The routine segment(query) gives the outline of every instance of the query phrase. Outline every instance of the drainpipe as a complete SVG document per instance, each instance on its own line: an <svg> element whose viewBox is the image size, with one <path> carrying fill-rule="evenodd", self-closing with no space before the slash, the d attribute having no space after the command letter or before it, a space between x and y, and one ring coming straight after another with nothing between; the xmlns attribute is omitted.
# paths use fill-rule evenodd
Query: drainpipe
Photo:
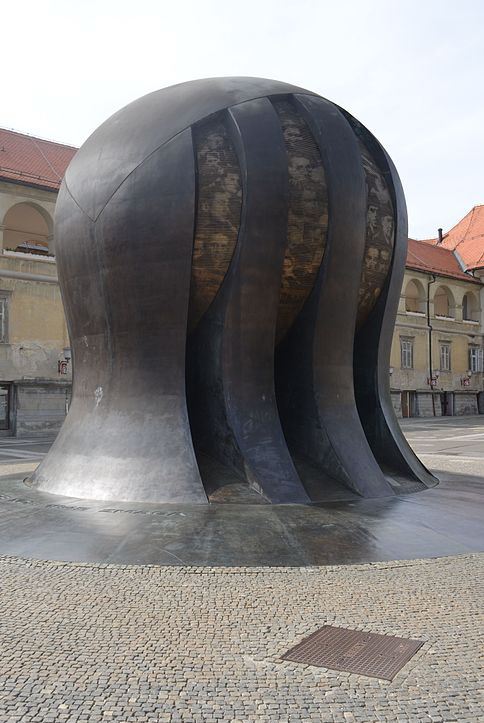
<svg viewBox="0 0 484 723"><path fill-rule="evenodd" d="M431 392L433 416L436 416L435 409L435 400L433 392L432 381L432 370L433 366L432 359L432 326L430 320L430 288L431 284L435 283L436 279L435 274L431 274L432 278L427 284L427 316L428 338L428 350L429 372L429 381Z"/></svg>

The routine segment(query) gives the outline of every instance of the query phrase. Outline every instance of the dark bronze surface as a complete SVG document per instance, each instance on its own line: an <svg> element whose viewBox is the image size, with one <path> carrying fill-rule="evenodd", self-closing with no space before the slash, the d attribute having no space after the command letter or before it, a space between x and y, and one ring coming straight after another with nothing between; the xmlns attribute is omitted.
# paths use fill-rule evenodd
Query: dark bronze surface
<svg viewBox="0 0 484 723"><path fill-rule="evenodd" d="M409 639L330 626L323 626L283 655L281 659L367 676L392 680L399 671L413 656L422 645L423 641Z"/></svg>
<svg viewBox="0 0 484 723"><path fill-rule="evenodd" d="M341 488L365 497L382 497L432 486L436 481L417 459L401 435L391 406L388 373L390 344L406 254L406 210L398 176L378 141L344 111L314 93L276 81L252 78L214 78L182 84L147 95L111 116L83 145L68 168L58 199L55 224L56 253L73 354L74 388L71 408L58 439L30 482L43 491L86 498L161 503L207 504L207 493L220 501L233 496L221 489L233 478L252 489L244 503L302 504L337 498Z"/></svg>
<svg viewBox="0 0 484 723"><path fill-rule="evenodd" d="M383 475L368 445L356 407L353 388L353 344L357 313L362 263L365 250L366 209L365 177L357 141L343 115L330 103L320 98L296 96L297 101L318 143L328 179L334 179L328 186L328 200L330 211L327 248L312 295L279 350L276 373L281 417L289 444L294 451L312 460L325 473L366 497L392 494L392 488ZM320 493L312 499L323 499L326 482L322 476Z"/></svg>
<svg viewBox="0 0 484 723"><path fill-rule="evenodd" d="M93 498L207 502L193 450L185 399L185 348L194 216L194 163L191 134L189 128L161 147L119 187L94 224L76 205L64 184L56 210L56 227L59 240L57 259L73 354L74 378L72 402L69 414L53 447L33 477L34 483L46 491ZM138 187L144 188L141 201L138 195ZM165 254L159 253L161 238Z"/></svg>
<svg viewBox="0 0 484 723"><path fill-rule="evenodd" d="M405 268L407 250L408 226L406 204L399 176L389 156L372 135L355 119L344 112L357 135L362 138L383 171L390 189L395 216L395 239L391 270L371 314L360 325L355 336L354 366L355 392L358 411L369 443L376 458L384 470L396 481L399 491L413 492L426 487L432 487L438 483L437 478L428 471L411 449L401 430L393 409L390 392L389 359L398 306Z"/></svg>
<svg viewBox="0 0 484 723"><path fill-rule="evenodd" d="M243 172L242 215L237 252L219 295L189 343L188 363L189 371L188 396L195 446L237 470L271 502L308 502L308 498L300 481L285 442L277 409L273 378L275 337L287 221L288 172L284 143L277 115L269 100L262 98L236 106L230 112L229 125Z"/></svg>
<svg viewBox="0 0 484 723"><path fill-rule="evenodd" d="M2 482L0 493L0 553L44 559L127 564L189 565L200 566L302 566L362 563L474 553L484 550L482 479L456 475L432 489L415 494L374 499L364 499L346 491L346 497L319 505L299 505L247 504L247 499L233 483L223 489L232 491L232 499L223 504L199 505L93 501L49 494L26 486L21 479ZM245 483L246 495L251 491Z"/></svg>

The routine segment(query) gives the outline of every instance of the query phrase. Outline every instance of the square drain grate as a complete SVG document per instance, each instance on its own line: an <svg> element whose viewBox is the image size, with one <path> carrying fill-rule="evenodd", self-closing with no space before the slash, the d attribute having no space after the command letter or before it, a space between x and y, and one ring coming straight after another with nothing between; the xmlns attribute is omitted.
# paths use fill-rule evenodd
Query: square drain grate
<svg viewBox="0 0 484 723"><path fill-rule="evenodd" d="M422 645L423 641L352 630L330 626L324 626L284 654L281 659L389 680L392 680L397 673L413 656Z"/></svg>

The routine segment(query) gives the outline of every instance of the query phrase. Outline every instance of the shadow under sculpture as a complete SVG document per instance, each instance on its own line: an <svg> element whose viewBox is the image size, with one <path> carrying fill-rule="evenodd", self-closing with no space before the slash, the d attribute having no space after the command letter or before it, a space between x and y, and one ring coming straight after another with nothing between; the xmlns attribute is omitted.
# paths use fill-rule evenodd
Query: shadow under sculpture
<svg viewBox="0 0 484 723"><path fill-rule="evenodd" d="M400 431L389 397L389 354L406 257L407 223L404 197L393 163L376 139L348 113L314 93L281 82L255 78L221 78L189 82L149 94L114 114L86 141L69 166L57 201L55 227L57 263L73 352L74 382L71 409L52 448L30 481L42 490L76 497L168 503L206 503L211 492L236 476L272 504L321 502L337 483L366 498L419 490L438 482L414 455Z"/></svg>

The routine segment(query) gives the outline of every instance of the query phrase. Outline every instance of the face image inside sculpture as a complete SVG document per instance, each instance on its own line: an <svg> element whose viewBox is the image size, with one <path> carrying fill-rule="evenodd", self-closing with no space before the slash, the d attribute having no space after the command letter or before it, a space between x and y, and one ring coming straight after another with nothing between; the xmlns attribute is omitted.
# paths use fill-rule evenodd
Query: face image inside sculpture
<svg viewBox="0 0 484 723"><path fill-rule="evenodd" d="M389 386L389 352L406 256L407 226L404 196L392 161L372 134L344 110L313 92L277 81L235 77L193 81L156 91L126 106L101 125L83 145L68 168L57 202L55 228L58 269L73 353L74 382L72 404L58 438L29 482L42 490L63 495L104 500L207 504L235 479L255 497L274 504L322 502L338 485L364 497L380 497L420 490L438 482L412 453L393 414Z"/></svg>

